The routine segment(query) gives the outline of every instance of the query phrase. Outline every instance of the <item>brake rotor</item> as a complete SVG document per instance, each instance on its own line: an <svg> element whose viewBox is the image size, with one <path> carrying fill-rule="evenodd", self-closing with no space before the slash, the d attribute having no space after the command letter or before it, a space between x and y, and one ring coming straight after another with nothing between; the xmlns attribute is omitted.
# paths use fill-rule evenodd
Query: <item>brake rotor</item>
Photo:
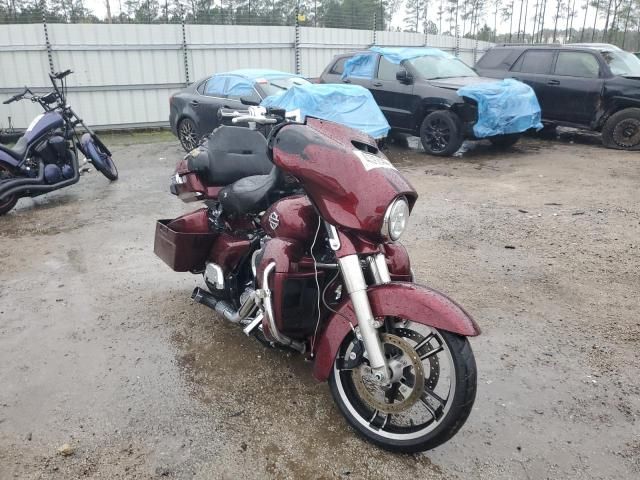
<svg viewBox="0 0 640 480"><path fill-rule="evenodd" d="M408 410L420 399L424 391L425 377L423 365L417 352L412 348L410 344L397 335L383 333L379 336L385 352L391 351L393 355L390 361L397 361L403 364L404 382L397 382L386 388L392 388L401 383L391 404L387 398L385 389L374 380L369 367L363 364L351 371L353 383L360 398L370 406L382 413L395 414Z"/></svg>
<svg viewBox="0 0 640 480"><path fill-rule="evenodd" d="M427 358L429 365L428 377L426 379L426 387L433 391L435 390L439 380L440 374L440 370L439 355L432 355ZM425 339L423 335L413 330L406 328L396 328L395 332L398 336L412 340L417 345ZM434 347L429 343L421 348L419 353L425 354L434 349ZM426 366L423 362L423 368Z"/></svg>

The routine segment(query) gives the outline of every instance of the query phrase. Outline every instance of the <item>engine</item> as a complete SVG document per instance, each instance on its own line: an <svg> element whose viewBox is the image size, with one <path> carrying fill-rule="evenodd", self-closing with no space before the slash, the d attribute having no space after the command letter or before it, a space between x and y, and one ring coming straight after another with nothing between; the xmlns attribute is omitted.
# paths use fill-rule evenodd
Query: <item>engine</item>
<svg viewBox="0 0 640 480"><path fill-rule="evenodd" d="M39 144L35 149L35 153L44 162L44 173L45 181L49 184L54 184L73 177L74 173L72 165L72 152L68 149L66 140L60 135L55 135Z"/></svg>

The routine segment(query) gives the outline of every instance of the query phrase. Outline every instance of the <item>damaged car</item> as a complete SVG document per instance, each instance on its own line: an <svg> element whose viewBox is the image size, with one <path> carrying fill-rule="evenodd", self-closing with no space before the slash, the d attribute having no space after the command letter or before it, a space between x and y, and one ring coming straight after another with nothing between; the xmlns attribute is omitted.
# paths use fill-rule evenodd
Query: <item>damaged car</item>
<svg viewBox="0 0 640 480"><path fill-rule="evenodd" d="M601 132L604 145L610 148L629 150L640 150L640 59L630 53L610 44L569 44L565 45L501 45L488 50L475 66L478 73L487 77L516 79L530 85L536 93L542 110L542 119L548 129L553 130L557 125Z"/></svg>
<svg viewBox="0 0 640 480"><path fill-rule="evenodd" d="M330 62L320 77L320 83L344 83L360 85L369 89L388 121L393 132L419 136L425 151L430 154L440 156L449 156L455 153L465 140L489 139L496 146L507 147L516 143L525 130L541 128L539 107L533 89L519 82L498 82L494 79L481 77L470 67L457 57L436 48L412 48L371 47L367 50L338 55Z"/></svg>

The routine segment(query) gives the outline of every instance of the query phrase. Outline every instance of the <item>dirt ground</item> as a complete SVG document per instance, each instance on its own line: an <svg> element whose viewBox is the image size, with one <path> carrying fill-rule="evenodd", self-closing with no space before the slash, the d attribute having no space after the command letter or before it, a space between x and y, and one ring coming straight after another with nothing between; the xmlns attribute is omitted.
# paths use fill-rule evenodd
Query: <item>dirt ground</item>
<svg viewBox="0 0 640 480"><path fill-rule="evenodd" d="M269 478L432 479L640 479L640 154L603 149L589 136L567 136L551 142L528 138L504 153L479 143L453 159L430 158L411 148L392 145L388 154L421 194L405 239L419 280L451 295L471 312L483 329L483 335L472 340L479 372L478 397L469 421L450 442L425 454L406 456L385 453L357 438L334 407L327 385L312 381L310 364L297 357L266 349L188 298L199 277L171 272L153 253L154 221L194 209L168 194L169 177L181 152L175 140L165 135L106 137L113 147L122 178L113 185L93 170L72 187L34 200L21 200L16 210L0 219L0 479L104 478L255 479ZM74 454L62 457L56 450L67 442Z"/></svg>

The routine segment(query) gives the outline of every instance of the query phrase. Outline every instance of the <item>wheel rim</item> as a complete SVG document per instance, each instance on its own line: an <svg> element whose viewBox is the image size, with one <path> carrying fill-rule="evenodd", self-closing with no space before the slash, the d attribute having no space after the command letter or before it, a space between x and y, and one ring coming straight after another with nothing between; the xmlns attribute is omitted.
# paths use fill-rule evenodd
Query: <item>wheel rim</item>
<svg viewBox="0 0 640 480"><path fill-rule="evenodd" d="M10 180L14 177L9 170L5 167L0 164L0 185L6 180ZM15 194L10 196L3 198L5 199L0 199L0 210L11 204L15 201Z"/></svg>
<svg viewBox="0 0 640 480"><path fill-rule="evenodd" d="M192 121L188 120L183 120L180 125L180 139L183 146L187 151L189 151L197 147L198 143L198 138L195 130L195 126Z"/></svg>
<svg viewBox="0 0 640 480"><path fill-rule="evenodd" d="M640 120L636 119L626 119L616 124L613 134L614 141L620 146L628 148L633 147L640 144Z"/></svg>
<svg viewBox="0 0 640 480"><path fill-rule="evenodd" d="M425 129L425 142L431 151L438 152L444 151L450 143L451 137L451 130L444 120L437 118L439 119L433 119L428 122Z"/></svg>
<svg viewBox="0 0 640 480"><path fill-rule="evenodd" d="M377 392L370 391L366 394L362 394L362 382L359 377L367 372L367 365L361 365L353 369L342 368L342 359L347 358L354 344L348 341L343 345L339 357L334 364L334 372L338 394L353 417L360 425L374 434L392 440L411 440L425 436L440 425L450 409L453 402L456 382L456 374L450 349L442 336L436 329L409 322L403 322L395 328L393 334L382 334L381 338L390 364L401 362L403 352L394 349L400 342L409 347L420 360L424 375L414 369L413 360L410 358L398 377L397 368L392 368L394 375L390 389L369 383L367 388L378 388ZM400 409L393 406L400 401ZM381 397L386 405L380 402Z"/></svg>

